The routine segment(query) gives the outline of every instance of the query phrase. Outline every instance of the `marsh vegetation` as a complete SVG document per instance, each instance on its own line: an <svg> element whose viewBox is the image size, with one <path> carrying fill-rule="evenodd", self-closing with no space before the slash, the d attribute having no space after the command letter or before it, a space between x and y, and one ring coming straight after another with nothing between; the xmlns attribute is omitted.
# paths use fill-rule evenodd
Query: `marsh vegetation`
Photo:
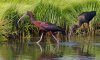
<svg viewBox="0 0 100 60"><path fill-rule="evenodd" d="M25 0L24 2L22 1L17 0L6 1L1 0L0 3L2 4L0 5L2 9L0 9L1 14L0 15L0 28L1 26L0 31L1 35L3 34L7 34L7 33L11 34L15 33L16 34L20 33L20 35L22 35L24 37L29 37L29 35L38 36L37 31L38 33L38 28L37 28L34 26L30 24L29 19L28 17L25 17L22 22L21 22L19 26L16 25L16 23L18 20L22 15L24 13L27 11L32 11L35 16L36 21L37 20L41 20L50 22L55 24L59 26L64 26L64 23L66 23L66 31L68 32L71 25L75 24L76 22L77 24L77 19L78 15L82 12L89 11L96 11L97 13L96 15L90 23L91 27L92 32L93 31L96 30L100 28L100 24L99 21L100 23L99 16L100 15L99 10L100 10L99 7L100 4L98 0L91 0L91 1L89 0L85 1L87 0L82 0L78 1L78 2L74 0L75 1L70 0L72 1L62 0L64 1L56 0L58 1L53 0L47 1L49 0L35 0L37 1L33 0L35 1L30 0L30 1ZM31 31L32 33L29 32Z"/></svg>
<svg viewBox="0 0 100 60"><path fill-rule="evenodd" d="M83 59L92 60L99 60L100 54L100 15L100 1L98 0L59 0L0 0L0 60L25 60L23 59L36 60L43 59L56 60L54 59L62 60L66 59L71 60L79 60ZM26 11L32 11L33 15L34 13L35 20L46 21L57 25L66 28L66 34L68 35L64 36L60 35L60 33L59 32L56 36L60 43L58 45L54 43L53 38L47 35L49 35L50 34L46 34L46 37L44 37L42 42L39 44L33 43L39 40L39 30L36 26L31 24L29 20L29 17L24 17L22 21L19 22L19 25L17 25L17 22L19 19ZM96 11L96 16L90 21L90 25L91 33L89 34L82 34L82 32L80 29L84 29L82 25L81 28L76 31L76 33L72 35L74 36L69 37L68 33L69 35L70 28L73 24L77 24L78 20L77 18L79 14L87 11ZM87 24L85 24L86 29L88 29ZM66 23L66 27L65 25Z"/></svg>

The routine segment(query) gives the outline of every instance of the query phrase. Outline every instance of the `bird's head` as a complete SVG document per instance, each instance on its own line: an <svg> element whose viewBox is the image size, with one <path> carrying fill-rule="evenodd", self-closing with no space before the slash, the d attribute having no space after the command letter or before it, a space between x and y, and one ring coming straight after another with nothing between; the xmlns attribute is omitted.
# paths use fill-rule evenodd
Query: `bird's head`
<svg viewBox="0 0 100 60"><path fill-rule="evenodd" d="M26 14L28 16L34 16L32 12L33 11L27 11Z"/></svg>
<svg viewBox="0 0 100 60"><path fill-rule="evenodd" d="M70 28L70 33L76 33L76 30L81 26L77 25L72 25Z"/></svg>
<svg viewBox="0 0 100 60"><path fill-rule="evenodd" d="M33 15L31 11L28 11L24 13L17 22L17 24L26 16L32 17Z"/></svg>

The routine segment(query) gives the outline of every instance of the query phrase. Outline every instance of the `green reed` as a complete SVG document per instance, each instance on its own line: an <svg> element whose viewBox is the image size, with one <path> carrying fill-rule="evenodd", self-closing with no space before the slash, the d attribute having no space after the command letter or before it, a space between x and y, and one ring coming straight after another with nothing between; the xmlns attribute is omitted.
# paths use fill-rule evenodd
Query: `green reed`
<svg viewBox="0 0 100 60"><path fill-rule="evenodd" d="M18 31L17 32L21 31L20 32L25 35L31 35L29 34L36 36L34 35L38 35L37 32L38 32L38 28L37 28L33 25L31 25L28 17L27 16L20 22L18 26L17 25L16 23L21 16L28 10L33 12L34 15L36 20L46 21L52 23L56 24L56 25L64 27L64 24L66 24L66 26L70 26L74 24L78 21L77 18L79 14L86 11L90 11L94 10L97 11L97 14L91 22L92 26L96 27L95 26L95 24L98 22L100 22L99 18L100 12L99 14L100 7L99 9L100 4L98 0L81 0L77 2L77 0L73 2L73 0L70 1L66 1L65 0L62 2L59 0L54 1L56 0L49 1L47 0L42 0L34 1L36 0L32 1L34 0L27 1L29 0L24 0L24 3L23 1L15 0L12 1L12 0L9 1L7 0L8 2L8 3L3 1L3 0L0 2L1 4L1 2L5 4L1 5L1 7L11 3L14 3L10 6L6 6L4 12L3 10L1 11L5 13L1 14L0 15L1 17L3 14L3 18L5 18L1 20L2 24L0 24L0 27L2 27L3 24L6 24L6 26L3 26L4 31L3 29L3 31L7 32L10 31L10 33ZM68 6L68 2L71 4L69 5ZM23 2L24 4L21 3ZM37 2L39 3L36 3ZM1 32L1 29L0 30Z"/></svg>

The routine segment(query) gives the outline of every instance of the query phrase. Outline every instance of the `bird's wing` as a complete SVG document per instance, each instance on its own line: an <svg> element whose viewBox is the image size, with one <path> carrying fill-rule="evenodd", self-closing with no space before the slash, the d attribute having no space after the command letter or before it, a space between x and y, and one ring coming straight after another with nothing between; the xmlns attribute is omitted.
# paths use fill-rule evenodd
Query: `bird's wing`
<svg viewBox="0 0 100 60"><path fill-rule="evenodd" d="M85 18L85 16L83 15L79 16L78 17L79 22L80 20L84 20Z"/></svg>
<svg viewBox="0 0 100 60"><path fill-rule="evenodd" d="M41 25L41 28L42 26L45 30L52 31L60 31L61 30L59 26L57 26L54 24L44 24L46 25Z"/></svg>

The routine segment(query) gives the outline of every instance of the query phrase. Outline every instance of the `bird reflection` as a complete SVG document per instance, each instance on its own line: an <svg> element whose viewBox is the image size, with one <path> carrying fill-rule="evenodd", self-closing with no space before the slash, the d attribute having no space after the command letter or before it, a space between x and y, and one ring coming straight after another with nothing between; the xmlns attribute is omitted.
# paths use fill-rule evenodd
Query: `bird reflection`
<svg viewBox="0 0 100 60"><path fill-rule="evenodd" d="M38 45L41 52L41 53L45 51L45 48L48 47L48 48L51 47L53 48L50 50L55 51L57 49L59 49L59 44L48 44L48 45L45 43L40 43L42 44L39 43L35 43ZM43 49L44 49L44 50L43 51Z"/></svg>
<svg viewBox="0 0 100 60"><path fill-rule="evenodd" d="M62 54L58 52L59 48L59 45L55 44L54 45L50 44L51 45L41 44L37 43L38 47L39 46L41 52L40 56L36 59L39 60L54 60L55 58L62 57Z"/></svg>

